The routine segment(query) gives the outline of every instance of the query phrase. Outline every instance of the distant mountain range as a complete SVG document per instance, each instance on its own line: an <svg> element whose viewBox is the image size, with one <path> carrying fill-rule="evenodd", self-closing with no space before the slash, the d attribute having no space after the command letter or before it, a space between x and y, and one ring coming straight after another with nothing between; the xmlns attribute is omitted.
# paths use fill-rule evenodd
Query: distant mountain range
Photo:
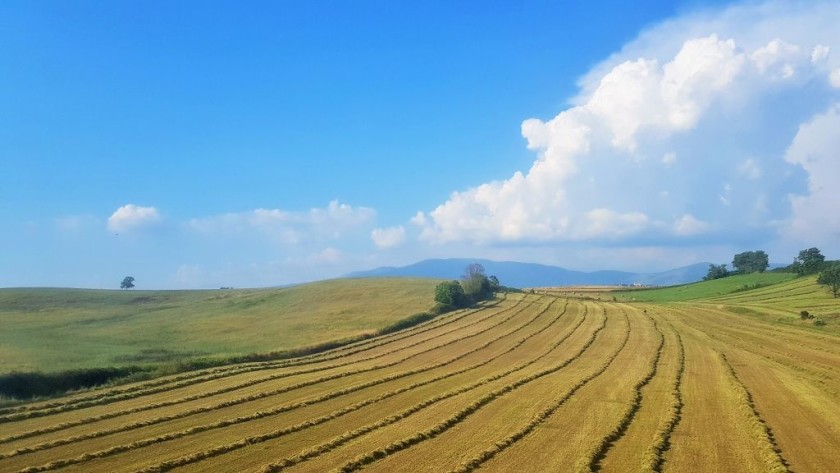
<svg viewBox="0 0 840 473"><path fill-rule="evenodd" d="M700 281L708 273L709 263L699 263L658 273L637 273L608 270L589 272L574 271L559 267L532 263L510 262L501 262L478 259L428 259L411 265L400 267L382 267L371 270L349 273L345 277L379 277L400 276L423 277L446 279L458 279L464 272L466 266L472 263L479 263L483 265L487 275L495 275L503 285L514 287L532 287L578 285L609 285L638 284L660 286L682 284Z"/></svg>

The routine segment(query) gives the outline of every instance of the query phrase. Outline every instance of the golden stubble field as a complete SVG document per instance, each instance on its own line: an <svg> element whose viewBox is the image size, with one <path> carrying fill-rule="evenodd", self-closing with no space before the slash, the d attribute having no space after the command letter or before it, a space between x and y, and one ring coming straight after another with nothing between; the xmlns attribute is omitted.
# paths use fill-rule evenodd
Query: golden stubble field
<svg viewBox="0 0 840 473"><path fill-rule="evenodd" d="M840 336L778 324L723 310L712 304L670 306L567 298L538 294L511 294L481 308L450 313L424 325L317 355L290 360L234 365L0 409L0 472L313 471L543 471L675 471L803 472L836 471L840 441Z"/></svg>

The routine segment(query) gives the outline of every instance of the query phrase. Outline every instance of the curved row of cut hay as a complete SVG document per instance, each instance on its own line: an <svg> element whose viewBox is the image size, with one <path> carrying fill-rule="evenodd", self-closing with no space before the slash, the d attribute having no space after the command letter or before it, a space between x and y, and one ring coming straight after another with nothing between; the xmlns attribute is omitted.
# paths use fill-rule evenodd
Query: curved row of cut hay
<svg viewBox="0 0 840 473"><path fill-rule="evenodd" d="M152 386L146 389L135 387L110 390L106 393L99 393L65 402L53 402L44 407L40 407L29 409L19 408L16 412L0 416L0 424L37 417L42 417L54 414L127 400L168 391L201 383L252 372L291 367L330 361L373 349L453 323L469 315L475 314L490 306L486 306L472 311L467 311L459 317L436 326L414 331L409 328L406 332L395 332L396 337L382 336L386 340L372 339L381 343L361 348L351 352L334 354L318 359L314 358L261 362L214 370L211 374L203 375L187 374L168 379L166 382L155 381L138 386ZM413 345L406 346L365 358L335 364L325 367L319 367L319 371L381 358L429 340L425 339L417 342ZM482 322L499 314L494 313L463 326L458 327L437 336L441 336ZM512 306L501 311L506 312L519 306L524 298ZM313 372L318 370L304 370L293 374L301 374ZM0 443L5 443L7 439L0 439Z"/></svg>
<svg viewBox="0 0 840 473"><path fill-rule="evenodd" d="M832 339L821 337L813 333L805 333L800 329L794 329L786 327L774 326L767 324L756 323L746 317L738 317L729 312L710 308L697 308L692 312L718 315L722 317L703 317L703 322L713 327L717 327L733 335L737 334L741 337L746 336L760 336L775 337L782 336L786 338L785 346L796 345L807 351L816 351L828 354L834 357L840 356L836 338ZM837 308L840 310L840 303Z"/></svg>
<svg viewBox="0 0 840 473"><path fill-rule="evenodd" d="M740 379L724 353L720 353L720 357L723 364L727 369L731 386L737 392L740 410L752 429L757 446L765 463L767 473L790 473L788 465L782 454L781 450L777 444L771 430L759 413L753 401L752 395Z"/></svg>
<svg viewBox="0 0 840 473"><path fill-rule="evenodd" d="M656 374L662 355L665 339L664 335L655 321L645 311L645 316L650 319L658 336L658 346L654 357L651 361L649 369L645 376L633 386L633 396L630 404L619 422L610 433L603 437L598 445L594 446L584 457L583 466L579 466L578 471L590 472L600 471L600 463L614 443L624 435L641 407L643 399L642 389L649 384Z"/></svg>
<svg viewBox="0 0 840 473"><path fill-rule="evenodd" d="M708 332L685 323L684 317L673 317L672 322L677 325L686 342L687 374L683 383L683 391L687 398L680 426L676 431L680 439L667 454L663 465L666 472L671 465L679 470L695 468L699 461L710 470L770 471L777 473L788 470L786 464L778 459L765 433L755 422L755 414L750 407L752 396L734 375L728 362L722 352L739 349L721 342L710 336ZM706 443L707 430L716 432ZM696 409L695 404L706 406L706 410ZM795 405L799 402L791 397L788 401ZM705 377L706 384L697 382ZM787 405L776 405L787 410ZM744 351L745 356L751 356L748 351ZM785 470L778 469L780 464Z"/></svg>
<svg viewBox="0 0 840 473"><path fill-rule="evenodd" d="M149 389L145 394L151 394L190 385L196 383L177 384L182 381L187 381L204 376L204 381L210 381L262 369L271 369L305 365L330 361L370 350L455 323L464 318L497 306L508 299L505 293L501 298L482 305L477 308L460 309L443 315L434 319L400 331L376 336L317 353L285 359L239 363L209 369L197 370L181 374L134 384L130 386L99 389L92 393L73 396L66 400L34 403L0 409L0 416L9 413L25 411L36 411L96 400ZM518 300L512 305L499 312L511 310L527 300L527 295ZM155 390L151 389L169 385L169 389ZM124 399L120 398L112 402Z"/></svg>
<svg viewBox="0 0 840 473"><path fill-rule="evenodd" d="M561 396L555 400L541 411L532 417L531 421L517 431L498 441L494 445L462 463L452 470L453 473L464 473L474 471L503 451L507 449L524 438L539 426L544 423L580 389L591 381L605 372L625 347L630 337L631 330L627 314L623 312L627 326L624 339L617 349L609 356L605 360L596 370L580 380L572 386ZM365 456L343 466L340 471L354 471L366 464L376 460Z"/></svg>
<svg viewBox="0 0 840 473"><path fill-rule="evenodd" d="M778 345L784 345L777 342L773 344L759 344L741 343L742 339L729 333L726 329L711 327L706 327L690 321L685 317L680 320L685 325L703 333L710 338L725 346L735 347L797 372L812 376L813 385L825 393L833 397L840 397L836 384L833 388L827 384L825 380L834 381L835 377L827 375L825 371L835 372L836 369L826 364L798 357L788 352L782 352L774 348ZM763 349L758 351L757 346Z"/></svg>
<svg viewBox="0 0 840 473"><path fill-rule="evenodd" d="M230 392L242 388L299 374L310 373L332 369L337 366L310 369L287 373L281 373L251 380L240 384L211 391L207 391L177 399L148 404L127 409L113 411L98 415L66 422L5 437L1 443L27 438L104 420L184 403ZM489 326L467 336L443 343L390 362L354 370L345 371L305 381L223 402L221 408L265 398L289 392L298 389L333 380L395 366L418 356L482 334L508 321L529 307L530 305L526 306ZM466 325L460 328L466 328L488 319L483 317L477 322ZM427 342L434 339L425 339L422 343ZM449 330L447 335L456 330ZM415 343L404 348L416 345Z"/></svg>
<svg viewBox="0 0 840 473"><path fill-rule="evenodd" d="M695 329L703 332L725 344L736 344L740 342L746 342L751 348L760 347L777 355L794 360L793 364L789 367L798 370L801 366L816 367L833 372L839 371L836 366L810 359L804 359L796 355L789 350L783 350L781 348L798 347L806 351L815 351L819 355L824 354L836 356L840 355L826 350L820 350L809 344L807 340L792 339L783 333L770 333L757 329L750 332L746 332L737 327L718 323L711 323L704 317L697 317L698 313L706 313L717 314L717 312L699 309L693 313L686 311L679 311L682 315L682 321ZM779 344L780 337L785 341ZM781 365L785 363L774 359ZM738 348L749 349L742 345ZM724 341L722 337L726 338L730 341ZM764 336L763 340L756 338ZM747 336L753 340L746 340Z"/></svg>
<svg viewBox="0 0 840 473"><path fill-rule="evenodd" d="M605 327L607 318L604 309L604 324L592 334L580 351L558 364L531 374L492 391L430 428L392 443L379 449L358 456L337 469L337 471L346 472L356 471L368 465L400 451L410 448L422 442L433 439L462 422L475 413L495 400L513 392L517 389L533 381L563 369L584 354L596 339L599 332ZM630 326L625 314L627 325L626 335L624 340L613 356L609 357L604 368L577 387L573 387L564 398L563 402L569 398L582 386L602 373L611 362L626 345L630 335ZM276 472L287 466L283 463L266 466L263 472ZM509 437L517 440L525 435L520 431ZM540 422L550 415L543 411L537 417L545 416Z"/></svg>
<svg viewBox="0 0 840 473"><path fill-rule="evenodd" d="M111 403L139 398L145 396L196 385L205 382L215 381L232 376L271 369L283 369L293 365L282 365L272 366L273 362L265 362L250 366L232 373L224 373L202 378L187 379L173 385L160 387L147 391L129 393L106 399L99 399L83 402L75 402L71 404L39 411L23 412L6 416L0 416L0 423L17 421L57 414ZM369 357L306 369L281 373L260 378L255 378L243 384L230 387L225 389L233 390L259 383L265 381L270 381L296 375L305 374L339 368L388 356L414 347L460 330L468 329L503 313L509 312L518 308L520 312L536 302L528 302L525 307L519 308L521 301L512 306L469 322L428 338L423 338L406 345ZM8 437L0 439L0 444L10 441ZM223 394L220 389L208 395ZM474 315L480 311L476 310L464 315ZM392 340L382 345L396 341ZM334 357L338 359L343 357Z"/></svg>
<svg viewBox="0 0 840 473"><path fill-rule="evenodd" d="M377 422L356 429L345 433L328 441L308 449L296 455L283 459L278 462L269 464L264 467L264 471L279 471L285 468L310 460L335 449L352 440L395 423L442 401L473 390L514 373L525 369L555 351L561 344L575 333L585 320L586 314L583 319L568 333L553 343L548 349L538 356L505 371L488 376L476 382L456 389L423 401ZM603 317L600 324L591 335L586 344L573 358L580 357L590 346L599 332L604 329L607 317Z"/></svg>
<svg viewBox="0 0 840 473"><path fill-rule="evenodd" d="M405 371L360 384L329 392L313 398L280 406L266 411L259 411L252 414L192 427L188 429L134 442L128 445L118 446L97 453L95 457L85 458L98 458L215 429L264 418L334 399L338 397L392 381L444 367L480 351L501 340L514 334L532 324L549 311L555 300L551 302L533 317L517 327L498 336L475 348L442 362L412 370ZM216 410L241 403L234 399L210 406L204 406L178 413L135 422L104 430L96 431L25 447L0 455L0 459L47 449L158 424ZM342 415L401 393L481 367L514 350L531 338L543 332L553 325L567 312L568 300L563 308L548 324L537 331L518 340L514 346L479 363L424 381L416 383L407 388L395 390L357 404L355 408L343 410Z"/></svg>
<svg viewBox="0 0 840 473"><path fill-rule="evenodd" d="M190 370L182 374L163 376L156 379L132 383L127 386L99 387L74 393L68 393L62 396L62 400L36 401L25 404L0 408L0 415L16 412L45 409L103 398L171 384L196 377L224 373L238 374L241 369L256 366L270 366L274 367L295 366L338 358L335 354L365 345L387 341L383 344L392 342L387 340L401 335L405 338L408 332L424 329L429 330L436 328L428 326L436 323L438 327L454 322L467 315L470 311L478 312L497 305L506 299L506 293L501 298L485 304L476 309L460 309L401 331L364 338L358 341L344 343L334 348L321 350L315 353L258 361L238 362L233 361L225 365L216 367ZM303 347L299 350L304 351L313 347ZM328 345L334 342L327 342L321 345Z"/></svg>
<svg viewBox="0 0 840 473"><path fill-rule="evenodd" d="M787 301L796 300L805 296L811 298L815 295L820 294L828 295L828 293L823 291L815 282L816 276L797 278L778 283L756 288L748 291L740 291L707 298L708 302L726 302L730 301L737 302L775 302L779 300Z"/></svg>
<svg viewBox="0 0 840 473"><path fill-rule="evenodd" d="M146 472L163 471L179 466L183 466L236 450L240 448L270 440L313 427L338 418L373 404L397 395L483 366L506 354L515 350L529 339L546 330L566 313L568 302L561 312L547 325L534 333L522 338L513 346L489 359L474 365L378 395L339 409L328 414L264 434L258 435L164 462L144 469ZM339 396L353 391L357 391L381 383L375 380L362 385L323 395L318 398L291 404L267 411L257 412L251 415L225 420L188 429L109 448L98 452L84 454L78 457L59 460L26 470L30 473L52 470L160 443L211 430L267 417ZM447 364L476 352L523 328L519 327L451 360ZM536 316L530 319L526 324L530 324L550 309L550 304ZM582 317L573 331L584 321ZM393 379L404 376L398 373Z"/></svg>
<svg viewBox="0 0 840 473"><path fill-rule="evenodd" d="M645 453L640 471L654 473L661 473L664 460L664 454L669 448L673 433L680 421L683 405L683 399L681 387L685 369L685 349L679 332L672 326L671 328L676 338L678 346L678 369L672 387L672 399L669 408L669 415L659 427L656 432L652 443Z"/></svg>
<svg viewBox="0 0 840 473"><path fill-rule="evenodd" d="M778 334L783 335L803 346L811 348L812 344L824 351L828 352L835 356L840 355L840 350L836 343L837 337L830 334L814 330L803 330L804 327L787 324L768 323L767 318L779 315L772 312L762 312L768 309L761 306L735 305L715 305L707 304L690 307L691 313L699 314L714 315L710 322L727 327L767 334ZM834 305L834 310L840 310L840 301ZM796 320L801 317L798 310L795 315ZM764 314L764 316L756 316L755 313ZM789 314L791 318L795 314Z"/></svg>

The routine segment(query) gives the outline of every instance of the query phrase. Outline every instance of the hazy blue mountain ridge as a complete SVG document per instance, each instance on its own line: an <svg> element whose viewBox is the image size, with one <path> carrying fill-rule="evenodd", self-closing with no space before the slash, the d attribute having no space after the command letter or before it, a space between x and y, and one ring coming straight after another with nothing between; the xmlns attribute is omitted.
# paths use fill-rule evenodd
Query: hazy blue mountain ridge
<svg viewBox="0 0 840 473"><path fill-rule="evenodd" d="M658 273L636 273L621 271L607 270L588 272L570 270L560 267L532 263L510 262L501 262L479 259L452 258L454 259L428 259L404 267L382 267L366 271L360 271L347 274L346 277L378 277L401 276L428 277L446 279L458 279L464 272L466 266L472 263L479 263L483 265L487 274L497 276L502 284L513 287L530 287L576 285L607 285L638 284L662 286L689 283L701 280L708 273L709 263L699 263Z"/></svg>

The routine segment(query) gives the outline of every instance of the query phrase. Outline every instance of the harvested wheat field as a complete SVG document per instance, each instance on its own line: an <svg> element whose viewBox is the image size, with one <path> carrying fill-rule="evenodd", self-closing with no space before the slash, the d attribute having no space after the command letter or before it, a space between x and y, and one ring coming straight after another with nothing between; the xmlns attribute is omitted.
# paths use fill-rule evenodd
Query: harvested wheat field
<svg viewBox="0 0 840 473"><path fill-rule="evenodd" d="M840 339L834 331L774 322L767 317L729 310L731 304L746 304L753 313L786 288L783 283L774 295L770 288L756 289L760 297L752 301L744 291L734 300L671 304L617 302L539 294L509 294L477 308L453 312L409 329L356 343L324 353L289 360L231 365L0 409L0 472L315 471L572 471L674 471L805 472L836 471L840 439ZM839 307L825 295L810 295L826 312Z"/></svg>

